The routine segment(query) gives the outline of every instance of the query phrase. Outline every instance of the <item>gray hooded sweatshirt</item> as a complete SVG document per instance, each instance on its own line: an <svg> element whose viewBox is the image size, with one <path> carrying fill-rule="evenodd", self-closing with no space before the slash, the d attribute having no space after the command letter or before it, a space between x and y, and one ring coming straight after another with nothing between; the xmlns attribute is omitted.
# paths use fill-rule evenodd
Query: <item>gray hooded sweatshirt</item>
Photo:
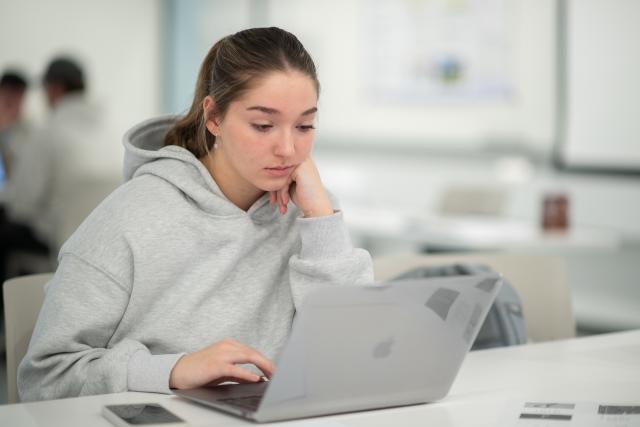
<svg viewBox="0 0 640 427"><path fill-rule="evenodd" d="M18 386L21 400L28 401L127 391L169 392L169 376L174 365L184 353L196 351L227 337L234 338L275 360L287 337L295 311L309 291L320 287L370 283L374 281L371 259L367 251L353 248L340 212L327 217L303 218L300 211L291 203L287 214L280 215L276 205L269 204L267 193L244 212L225 197L206 169L189 151L177 146L163 146L164 137L174 118L165 117L144 122L125 135L125 183L101 203L62 247L57 271L45 288L46 296L27 353L18 369Z"/></svg>

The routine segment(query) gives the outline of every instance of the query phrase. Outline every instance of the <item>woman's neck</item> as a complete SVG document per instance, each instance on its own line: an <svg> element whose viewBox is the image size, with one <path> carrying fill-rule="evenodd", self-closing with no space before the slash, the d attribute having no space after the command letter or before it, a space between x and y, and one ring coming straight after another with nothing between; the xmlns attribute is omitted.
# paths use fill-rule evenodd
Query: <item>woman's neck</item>
<svg viewBox="0 0 640 427"><path fill-rule="evenodd" d="M242 210L247 211L265 192L253 186L241 177L229 164L224 158L222 153L211 152L199 159L208 171L224 195L234 204Z"/></svg>

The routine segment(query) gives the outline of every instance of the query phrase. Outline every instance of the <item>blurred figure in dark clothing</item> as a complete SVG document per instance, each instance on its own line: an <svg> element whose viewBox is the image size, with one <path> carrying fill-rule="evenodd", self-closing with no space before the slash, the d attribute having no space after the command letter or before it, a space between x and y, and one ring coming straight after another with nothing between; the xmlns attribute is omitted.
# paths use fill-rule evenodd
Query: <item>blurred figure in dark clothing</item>
<svg viewBox="0 0 640 427"><path fill-rule="evenodd" d="M98 105L90 102L86 94L87 86L83 69L78 62L68 57L56 57L46 66L42 79L42 87L50 113L41 127L30 134L29 140L15 157L3 196L6 210L0 226L0 280L6 279L7 262L12 253L23 250L55 255L63 243L96 204L93 199L90 206L78 207L82 200L90 198L85 189L93 176L98 175L105 162L105 151L112 147L113 136L108 131L105 121L106 115Z"/></svg>
<svg viewBox="0 0 640 427"><path fill-rule="evenodd" d="M15 155L16 145L20 143L26 129L25 123L22 119L22 113L27 86L27 80L22 74L16 71L6 71L0 78L0 162L0 183L4 182L10 173L12 159Z"/></svg>
<svg viewBox="0 0 640 427"><path fill-rule="evenodd" d="M18 250L43 254L48 254L48 246L36 236L29 224L11 219L9 213L11 206L10 188L19 187L17 180L25 178L15 178L21 156L28 151L26 146L30 143L30 139L33 135L33 130L22 117L22 112L28 86L26 78L20 72L6 71L0 79L0 156L2 160L3 180L2 206L0 204L0 284L7 278L7 258L11 252Z"/></svg>

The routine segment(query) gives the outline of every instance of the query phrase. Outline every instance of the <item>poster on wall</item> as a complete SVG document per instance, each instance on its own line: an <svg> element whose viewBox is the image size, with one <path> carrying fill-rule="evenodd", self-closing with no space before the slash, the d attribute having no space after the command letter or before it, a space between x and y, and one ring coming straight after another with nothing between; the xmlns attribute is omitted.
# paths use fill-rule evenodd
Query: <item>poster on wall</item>
<svg viewBox="0 0 640 427"><path fill-rule="evenodd" d="M371 101L413 104L447 103L478 104L510 101L514 93L514 42L515 2L508 0L433 0L429 1L407 0L374 0L365 2L360 14L362 32L361 39L362 90Z"/></svg>

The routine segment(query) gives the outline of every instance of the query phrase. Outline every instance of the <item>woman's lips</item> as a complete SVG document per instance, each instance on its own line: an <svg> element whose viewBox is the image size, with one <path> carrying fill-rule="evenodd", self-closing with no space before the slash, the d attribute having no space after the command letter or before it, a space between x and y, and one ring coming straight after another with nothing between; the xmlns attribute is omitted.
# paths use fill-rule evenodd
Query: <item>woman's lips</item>
<svg viewBox="0 0 640 427"><path fill-rule="evenodd" d="M280 167L266 168L265 169L266 171L270 176L279 177L287 176L291 171L293 167L291 166L278 166Z"/></svg>

